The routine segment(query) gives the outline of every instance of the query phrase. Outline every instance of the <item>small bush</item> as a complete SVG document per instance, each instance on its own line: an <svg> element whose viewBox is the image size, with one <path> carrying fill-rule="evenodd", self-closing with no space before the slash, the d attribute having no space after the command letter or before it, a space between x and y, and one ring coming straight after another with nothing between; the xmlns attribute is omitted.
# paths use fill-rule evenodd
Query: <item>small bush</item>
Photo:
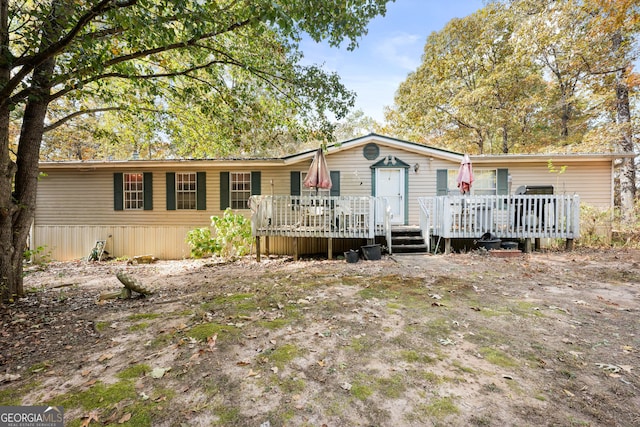
<svg viewBox="0 0 640 427"><path fill-rule="evenodd" d="M207 228L201 228L190 231L187 236L187 241L191 248L191 256L198 258L209 255L217 255L226 259L234 259L248 254L251 250L253 243L250 220L241 215L233 213L231 209L227 209L222 217L214 216L211 217L213 232Z"/></svg>

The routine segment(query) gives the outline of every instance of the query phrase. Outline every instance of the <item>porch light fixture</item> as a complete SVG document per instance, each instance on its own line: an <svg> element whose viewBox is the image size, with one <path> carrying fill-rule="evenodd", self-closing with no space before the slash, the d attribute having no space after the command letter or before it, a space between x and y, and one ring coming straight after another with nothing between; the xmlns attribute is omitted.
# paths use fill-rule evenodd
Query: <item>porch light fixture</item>
<svg viewBox="0 0 640 427"><path fill-rule="evenodd" d="M415 173L417 174L420 167L419 163L415 163L413 167Z"/></svg>

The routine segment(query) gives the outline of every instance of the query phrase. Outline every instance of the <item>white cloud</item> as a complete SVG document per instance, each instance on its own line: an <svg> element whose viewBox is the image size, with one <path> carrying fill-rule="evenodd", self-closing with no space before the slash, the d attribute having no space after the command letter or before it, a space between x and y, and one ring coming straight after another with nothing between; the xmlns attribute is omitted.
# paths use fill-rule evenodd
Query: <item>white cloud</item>
<svg viewBox="0 0 640 427"><path fill-rule="evenodd" d="M384 39L382 42L378 43L374 49L375 52L380 58L405 70L414 71L420 64L421 55L415 53L421 51L423 46L423 41L421 36L414 34L401 33L389 38Z"/></svg>

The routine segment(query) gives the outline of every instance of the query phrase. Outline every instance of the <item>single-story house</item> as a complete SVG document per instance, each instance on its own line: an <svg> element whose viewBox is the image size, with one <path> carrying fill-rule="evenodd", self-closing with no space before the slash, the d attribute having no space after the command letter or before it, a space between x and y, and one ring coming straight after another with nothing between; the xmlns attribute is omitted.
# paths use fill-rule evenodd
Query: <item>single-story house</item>
<svg viewBox="0 0 640 427"><path fill-rule="evenodd" d="M209 226L211 216L222 215L227 208L250 217L257 212L249 200L253 195L254 205L269 199L269 210L260 212L260 221L254 226L255 236L271 236L267 245L261 245L259 250L276 254L319 253L333 249L340 250L355 246L363 239L371 241L373 236L346 232L357 216L351 211L355 203L374 203L369 214L358 217L376 229L375 236L385 238L384 221L391 225L425 225L421 215L436 207L428 199L448 197L460 206L467 207L456 187L456 178L463 154L375 134L371 134L327 147L326 158L333 184L330 190L307 189L302 184L317 149L278 158L236 159L85 161L41 162L36 214L29 243L31 248L43 247L53 260L69 260L87 257L97 241L106 241L106 249L114 258L150 254L163 259L178 259L190 256L190 249L185 240L188 230ZM620 154L516 154L471 156L475 178L470 197L492 197L521 193L528 188L551 189L554 195L579 196L580 203L600 208L612 208L614 193L613 186L614 162ZM342 232L331 236L309 233L309 223L301 227L300 219L282 221L292 212L300 213L299 207L306 198L330 198L332 217L327 223L330 230ZM432 212L427 226L434 228L442 217ZM279 197L286 201L278 219L274 210L281 201ZM341 198L349 198L350 207L339 209ZM279 225L285 233L264 230ZM504 201L490 200L495 211Z"/></svg>

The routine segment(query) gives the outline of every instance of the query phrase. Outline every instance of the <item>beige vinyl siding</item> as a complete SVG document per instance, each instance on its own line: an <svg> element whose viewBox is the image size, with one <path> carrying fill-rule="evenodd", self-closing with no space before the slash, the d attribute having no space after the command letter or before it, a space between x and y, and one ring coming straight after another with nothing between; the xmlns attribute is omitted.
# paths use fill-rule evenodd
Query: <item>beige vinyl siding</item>
<svg viewBox="0 0 640 427"><path fill-rule="evenodd" d="M189 257L191 251L185 240L187 233L192 227L182 226L137 226L115 225L90 226L76 225L51 225L37 226L33 228L33 239L35 247L46 245L42 253L54 260L61 261L79 259L88 257L97 240L106 240L106 249L111 257L120 258L141 255L152 255L162 259L180 259Z"/></svg>
<svg viewBox="0 0 640 427"><path fill-rule="evenodd" d="M521 185L553 185L555 194L579 195L582 204L603 208L610 208L613 202L612 197L612 187L611 164L610 160L577 163L573 162L562 162L554 163L556 170L565 164L567 167L564 173L560 174L550 172L546 164L534 163L516 163L511 165L506 163L491 165L491 167L502 168L507 168L512 178L511 191L512 195ZM482 164L473 167L488 168L489 165Z"/></svg>

